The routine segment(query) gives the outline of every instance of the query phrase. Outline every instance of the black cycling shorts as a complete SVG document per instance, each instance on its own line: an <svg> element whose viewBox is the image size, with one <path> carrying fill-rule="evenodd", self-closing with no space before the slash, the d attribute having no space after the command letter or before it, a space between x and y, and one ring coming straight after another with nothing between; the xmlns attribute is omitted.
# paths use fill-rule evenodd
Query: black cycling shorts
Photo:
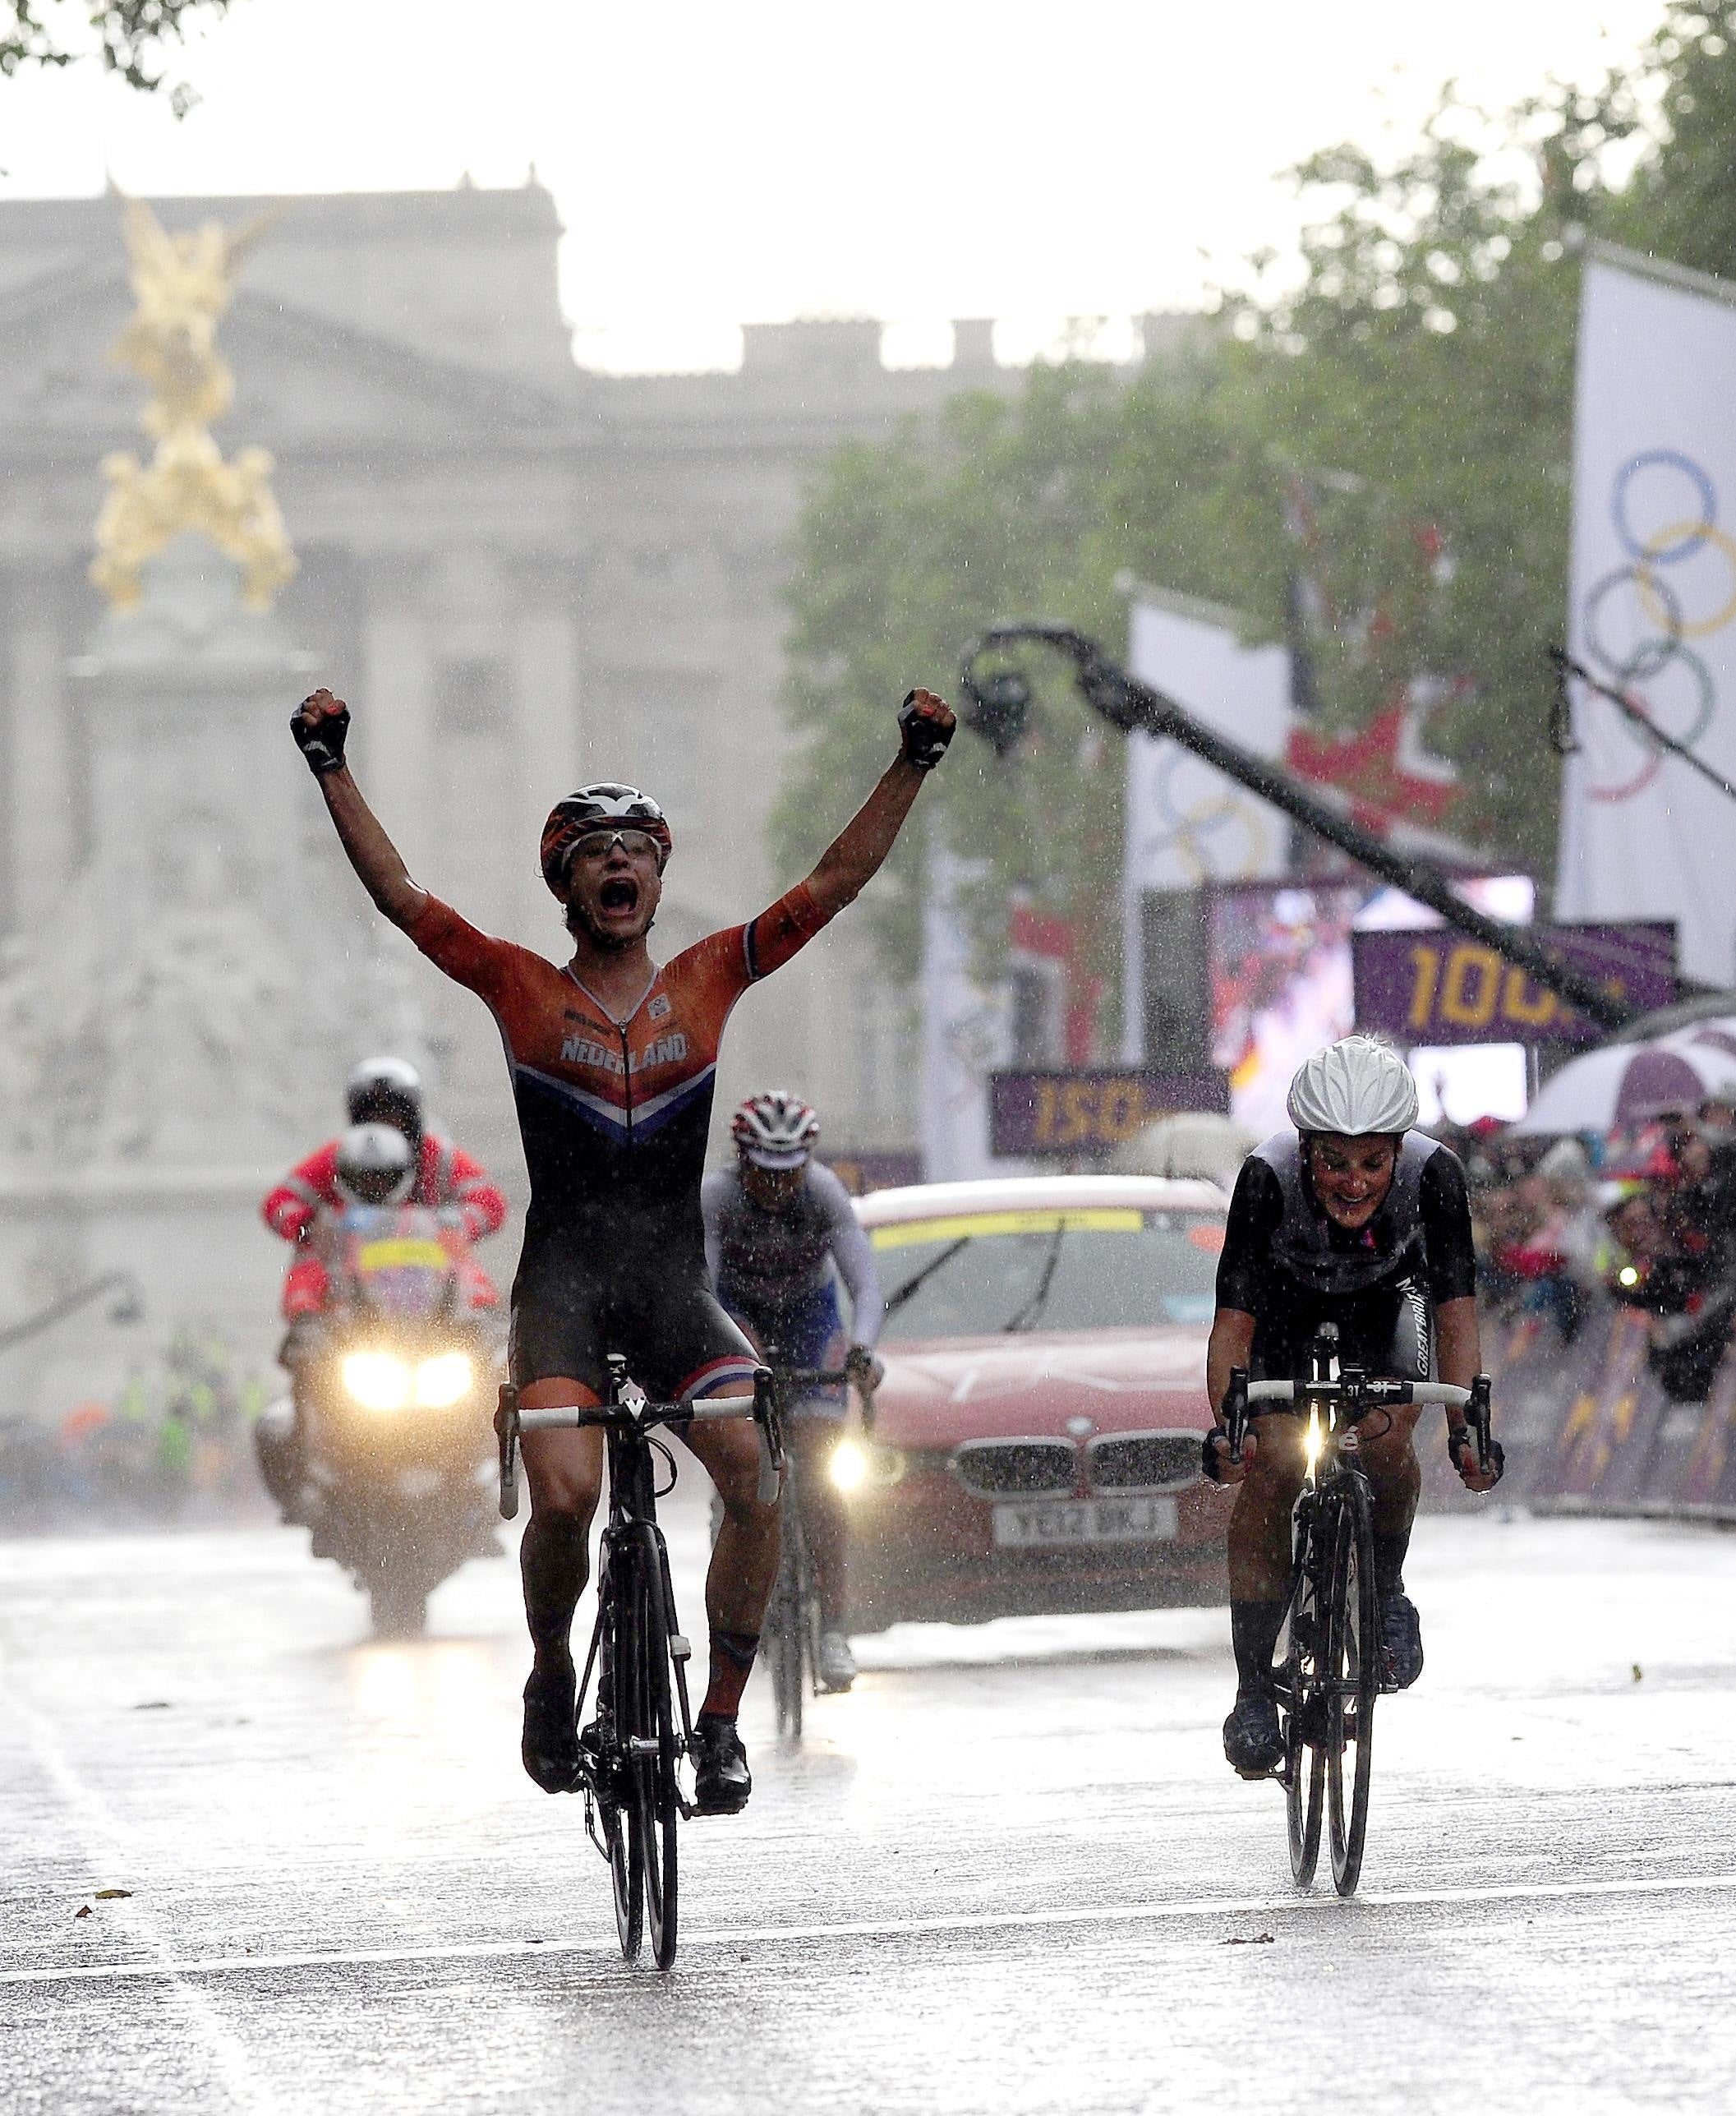
<svg viewBox="0 0 1736 2116"><path fill-rule="evenodd" d="M1357 1367L1371 1377L1416 1381L1433 1378L1435 1357L1434 1310L1425 1285L1416 1277L1335 1299L1312 1294L1288 1279L1282 1281L1282 1293L1258 1318L1250 1366L1253 1379L1301 1380L1306 1376L1308 1357L1315 1330L1322 1321L1333 1321L1339 1327L1339 1365Z"/></svg>
<svg viewBox="0 0 1736 2116"><path fill-rule="evenodd" d="M509 1351L510 1379L518 1388L554 1376L572 1376L601 1399L608 1393L607 1354L619 1353L626 1359L629 1375L653 1402L677 1402L715 1392L721 1384L752 1376L758 1363L747 1339L720 1306L700 1265L680 1269L650 1262L632 1273L619 1271L601 1279L592 1254L588 1266L555 1243L525 1253L513 1289Z"/></svg>

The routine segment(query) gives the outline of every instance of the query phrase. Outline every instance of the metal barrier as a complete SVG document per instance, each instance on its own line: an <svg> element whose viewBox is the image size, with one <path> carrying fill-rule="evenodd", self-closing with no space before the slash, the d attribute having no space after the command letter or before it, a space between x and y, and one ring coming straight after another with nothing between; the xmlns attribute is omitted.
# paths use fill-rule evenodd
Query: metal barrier
<svg viewBox="0 0 1736 2116"><path fill-rule="evenodd" d="M1503 1496L1544 1513L1589 1513L1724 1520L1736 1524L1736 1348L1727 1351L1705 1401L1674 1401L1647 1367L1646 1318L1633 1310L1598 1300L1589 1306L1571 1342L1545 1316L1529 1314L1485 1324L1484 1362L1495 1378L1496 1431L1508 1453ZM1475 1505L1449 1469L1438 1436L1425 1435L1420 1451L1425 1465L1424 1505L1440 1511Z"/></svg>

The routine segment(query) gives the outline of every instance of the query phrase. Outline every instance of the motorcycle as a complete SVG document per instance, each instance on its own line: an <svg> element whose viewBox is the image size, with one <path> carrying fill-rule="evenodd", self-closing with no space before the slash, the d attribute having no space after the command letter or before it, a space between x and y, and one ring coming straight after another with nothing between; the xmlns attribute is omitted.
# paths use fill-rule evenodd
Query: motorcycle
<svg viewBox="0 0 1736 2116"><path fill-rule="evenodd" d="M330 1280L327 1304L285 1356L292 1376L293 1402L276 1406L256 1427L261 1473L288 1519L311 1527L313 1555L337 1560L369 1597L375 1634L407 1637L423 1630L428 1594L471 1557L500 1554L494 1526L492 1413L500 1361L487 1315L497 1299L456 1217L418 1206L352 1206L316 1224L313 1244Z"/></svg>

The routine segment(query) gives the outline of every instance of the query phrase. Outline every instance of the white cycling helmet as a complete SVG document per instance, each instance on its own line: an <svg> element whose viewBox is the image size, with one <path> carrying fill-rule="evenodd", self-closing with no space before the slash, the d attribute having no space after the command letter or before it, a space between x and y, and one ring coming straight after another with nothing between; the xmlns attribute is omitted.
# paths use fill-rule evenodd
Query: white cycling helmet
<svg viewBox="0 0 1736 2116"><path fill-rule="evenodd" d="M801 1167L808 1160L821 1127L816 1113L798 1096L785 1090L771 1090L752 1095L739 1106L732 1118L731 1133L739 1155L758 1166L772 1169L789 1169Z"/></svg>
<svg viewBox="0 0 1736 2116"><path fill-rule="evenodd" d="M408 1196L415 1182L416 1160L411 1146L402 1131L389 1123L357 1124L343 1134L338 1143L335 1174L339 1191L352 1203L367 1206L402 1204Z"/></svg>
<svg viewBox="0 0 1736 2116"><path fill-rule="evenodd" d="M1399 1053L1389 1046L1367 1036L1352 1035L1328 1046L1311 1056L1297 1072L1292 1084L1287 1105L1290 1119L1301 1134L1330 1133L1350 1136L1402 1134L1416 1123L1421 1110L1415 1081Z"/></svg>

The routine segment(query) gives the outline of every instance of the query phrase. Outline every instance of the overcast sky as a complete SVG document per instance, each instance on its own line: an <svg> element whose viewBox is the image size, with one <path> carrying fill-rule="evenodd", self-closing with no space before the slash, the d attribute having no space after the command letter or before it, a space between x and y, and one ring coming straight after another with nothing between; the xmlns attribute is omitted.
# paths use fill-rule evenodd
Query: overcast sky
<svg viewBox="0 0 1736 2116"><path fill-rule="evenodd" d="M1315 147L1352 136L1384 151L1416 131L1449 76L1494 107L1633 51L1660 16L1659 0L1245 0L1235 6L1144 0L236 0L233 16L197 39L181 70L205 99L184 122L86 68L0 85L0 196L90 194L105 177L144 194L322 191L520 183L532 163L556 195L567 228L563 295L586 361L649 367L728 360L737 323L846 313L902 321L913 353L949 316L998 316L1004 357L1052 335L1060 318L1194 306L1252 249L1293 242L1299 210L1278 172Z"/></svg>

